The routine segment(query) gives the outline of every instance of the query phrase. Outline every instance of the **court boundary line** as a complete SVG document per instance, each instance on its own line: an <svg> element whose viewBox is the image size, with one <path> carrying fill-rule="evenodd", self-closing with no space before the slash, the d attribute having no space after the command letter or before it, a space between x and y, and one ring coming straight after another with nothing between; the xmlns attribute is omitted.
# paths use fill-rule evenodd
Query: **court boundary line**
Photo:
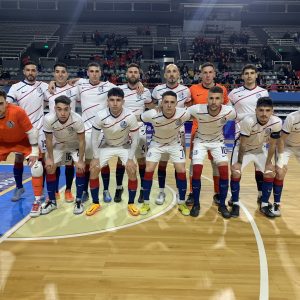
<svg viewBox="0 0 300 300"><path fill-rule="evenodd" d="M259 300L265 300L269 299L269 285L268 266L266 253L262 237L259 230L257 225L253 217L250 213L246 206L240 201L239 200L240 206L245 214L253 230L257 246L259 255L260 269L260 293ZM202 177L209 181L213 183L213 180L203 175L200 176ZM231 195L230 191L228 194Z"/></svg>
<svg viewBox="0 0 300 300"><path fill-rule="evenodd" d="M41 237L31 238L33 237L23 238L9 238L10 234L11 235L24 225L31 217L29 215L27 216L14 226L8 231L0 238L0 244L5 241L32 241L49 240L69 238L79 237L99 234L102 233L115 231L126 228L134 226L151 220L161 216L170 210L176 205L177 201L176 196L176 192L168 184L164 186L169 189L173 197L171 203L165 208L158 213L147 218L140 220L135 221L135 222L106 229L101 230L82 233L66 235L61 236Z"/></svg>

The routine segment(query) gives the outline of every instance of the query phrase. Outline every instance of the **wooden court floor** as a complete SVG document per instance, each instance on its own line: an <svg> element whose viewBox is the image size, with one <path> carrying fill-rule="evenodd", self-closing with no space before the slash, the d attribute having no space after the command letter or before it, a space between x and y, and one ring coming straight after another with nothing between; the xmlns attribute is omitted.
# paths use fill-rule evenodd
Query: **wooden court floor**
<svg viewBox="0 0 300 300"><path fill-rule="evenodd" d="M112 232L82 237L52 240L30 241L5 241L0 244L0 299L43 299L50 300L67 299L106 300L199 299L225 300L238 299L300 299L300 203L299 164L293 158L289 164L289 171L286 178L282 206L282 217L270 220L257 213L256 198L256 190L253 166L248 166L243 175L241 186L241 200L245 209L241 211L241 217L237 219L223 220L212 203L212 189L210 163L206 162L202 184L201 211L199 218L184 217L175 208L160 217L138 225ZM173 167L168 167L168 182L174 189Z"/></svg>

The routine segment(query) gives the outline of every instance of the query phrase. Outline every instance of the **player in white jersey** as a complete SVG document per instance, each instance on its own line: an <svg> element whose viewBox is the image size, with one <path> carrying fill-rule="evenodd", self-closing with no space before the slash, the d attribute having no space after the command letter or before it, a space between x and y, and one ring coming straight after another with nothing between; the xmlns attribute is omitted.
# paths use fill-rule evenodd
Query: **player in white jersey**
<svg viewBox="0 0 300 300"><path fill-rule="evenodd" d="M243 67L242 72L242 78L244 82L243 86L236 88L231 91L228 96L231 103L235 109L237 113L237 118L235 124L235 139L239 138L240 128L240 123L244 117L248 114L254 114L256 108L257 100L262 97L268 97L269 95L267 90L257 86L258 71L255 65L251 64L248 64ZM257 200L259 204L261 200L262 191L263 173L256 169L255 173L255 177L257 185L258 192L258 196Z"/></svg>
<svg viewBox="0 0 300 300"><path fill-rule="evenodd" d="M170 64L165 67L164 77L167 83L156 86L152 92L152 99L160 105L162 98L163 93L167 91L172 91L176 93L177 97L177 107L183 107L191 105L191 96L189 88L185 86L178 83L180 77L180 73L178 68L175 64ZM164 190L165 186L166 172L167 163L169 158L168 155L162 155L161 160L158 166L158 178L160 191L157 197L157 203L163 204L165 198L165 194ZM185 148L185 138L184 125L181 129L181 135L182 143ZM176 178L176 172L175 175Z"/></svg>
<svg viewBox="0 0 300 300"><path fill-rule="evenodd" d="M93 149L93 159L90 164L90 187L93 203L91 207L85 212L89 216L93 215L100 209L99 198L99 175L100 169L108 164L109 160L113 157L119 157L125 166L128 177L128 192L129 196L128 203L128 212L133 216L139 215L139 211L134 202L137 186L136 165L134 161L134 155L138 145L139 133L138 134L139 126L135 116L131 111L123 107L124 103L124 92L119 88L115 87L110 90L107 95L108 97L107 101L108 107L98 112L97 113L93 121L92 137ZM104 137L104 141L99 147L99 136L102 129Z"/></svg>
<svg viewBox="0 0 300 300"><path fill-rule="evenodd" d="M240 124L240 136L233 149L231 161L231 182L232 204L231 217L239 217L239 196L241 173L244 168L252 161L255 165L256 169L264 173L262 188L262 196L260 208L260 212L269 218L276 217L269 206L268 200L272 191L275 172L275 168L272 163L272 159L274 155L277 141L280 137L280 133L282 126L281 118L273 115L273 105L272 100L268 97L263 97L257 100L256 113L248 115L244 118ZM265 142L269 144L268 151L264 146Z"/></svg>
<svg viewBox="0 0 300 300"><path fill-rule="evenodd" d="M274 202L272 211L276 217L281 215L280 206L284 178L288 169L287 167L289 159L293 154L300 163L300 110L298 110L289 114L284 121L279 142L278 149L278 156L276 164L276 174L273 185L273 190Z"/></svg>
<svg viewBox="0 0 300 300"><path fill-rule="evenodd" d="M48 104L50 113L55 113L55 99L60 96L64 95L68 97L71 101L70 108L71 106L71 111L75 112L76 104L79 100L79 95L78 88L68 83L68 78L69 76L67 64L63 63L56 63L53 68L54 73L53 74L55 80L51 82L54 87L52 91L46 90L46 101ZM74 197L71 191L75 172L72 160L70 154L66 152L65 162L65 166L66 188L64 194L64 198L66 202L74 202ZM59 187L60 167L56 167L56 199L60 200Z"/></svg>
<svg viewBox="0 0 300 300"><path fill-rule="evenodd" d="M230 213L227 208L225 202L228 191L228 163L227 150L224 141L223 128L228 120L232 120L236 118L236 111L230 106L222 105L223 101L223 91L221 87L215 86L209 89L207 104L200 104L194 105L188 108L189 113L197 120L198 124L197 130L195 135L192 156L193 171L192 180L192 184L194 203L190 213L191 216L196 217L199 215L200 207L201 177L203 166L203 162L208 152L209 151L213 158L213 160L217 165L220 177L219 180L219 199L218 212L225 218L230 218Z"/></svg>
<svg viewBox="0 0 300 300"><path fill-rule="evenodd" d="M137 89L140 83L140 70L137 64L131 63L127 68L126 76L127 80L127 83L119 86L124 92L124 107L130 109L135 115L139 121L140 116L145 110L145 108L151 109L150 108L154 107L150 92L146 87L142 93L138 93ZM135 156L137 160L138 165L141 184L141 187L138 200L139 204L143 202L143 195L142 182L144 177L146 164L147 141L146 136L146 126L143 122L139 122L139 144ZM120 160L118 160L116 171L116 181L117 185L115 194L114 199L115 202L120 202L123 191L122 183L125 169Z"/></svg>
<svg viewBox="0 0 300 300"><path fill-rule="evenodd" d="M23 70L24 80L12 85L7 95L7 101L18 105L25 110L32 124L39 132L38 143L41 154L45 152L45 137L42 129L44 112L44 108L45 92L49 86L46 83L36 80L37 76L37 67L36 63L30 61L25 64ZM16 188L11 201L18 201L23 193L25 192L22 182L23 174L23 166L24 156L20 153L16 153L13 171L16 184Z"/></svg>
<svg viewBox="0 0 300 300"><path fill-rule="evenodd" d="M45 116L43 127L46 137L46 145L47 149L45 165L47 173L46 177L49 200L42 205L41 214L48 214L57 207L55 194L56 184L56 168L62 163L64 163L66 153L70 153L76 167L76 203L74 207L74 214L81 214L83 211L83 205L81 200L84 184L84 172L85 168L84 161L85 144L84 125L83 121L79 115L71 110L71 99L64 95L55 98L55 113L50 113Z"/></svg>
<svg viewBox="0 0 300 300"><path fill-rule="evenodd" d="M154 130L146 157L146 168L143 182L144 196L144 203L140 210L140 214L147 214L150 210L150 195L153 178L153 174L157 165L161 159L161 155L167 155L173 163L176 171L176 182L179 194L178 205L178 209L183 215L188 216L190 212L185 203L186 188L187 188L185 164L185 153L180 136L181 127L184 126L184 122L190 119L190 115L185 108L177 108L177 96L175 92L171 91L167 91L162 95L162 99L160 107L144 112L141 116L141 120L152 124ZM156 200L156 204L163 204L161 203Z"/></svg>

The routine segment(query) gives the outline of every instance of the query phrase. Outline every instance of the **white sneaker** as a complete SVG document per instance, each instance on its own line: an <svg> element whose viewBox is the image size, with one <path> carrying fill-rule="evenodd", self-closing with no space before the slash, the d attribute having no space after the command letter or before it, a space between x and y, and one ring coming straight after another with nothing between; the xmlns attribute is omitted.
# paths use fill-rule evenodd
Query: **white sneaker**
<svg viewBox="0 0 300 300"><path fill-rule="evenodd" d="M275 203L274 203L271 209L271 211L276 217L280 217L281 216L280 205L281 204Z"/></svg>
<svg viewBox="0 0 300 300"><path fill-rule="evenodd" d="M155 202L157 205L162 205L165 201L166 194L164 192L160 192L157 197L157 198Z"/></svg>
<svg viewBox="0 0 300 300"><path fill-rule="evenodd" d="M39 201L34 201L33 206L32 204L32 208L30 212L30 217L32 217L32 218L40 216L41 212L41 202Z"/></svg>
<svg viewBox="0 0 300 300"><path fill-rule="evenodd" d="M83 202L77 199L75 204L73 212L75 215L79 215L79 214L83 213L84 209L84 208L82 203Z"/></svg>
<svg viewBox="0 0 300 300"><path fill-rule="evenodd" d="M56 209L57 209L57 207L53 202L49 201L47 202L42 204L41 213L43 215L47 214Z"/></svg>

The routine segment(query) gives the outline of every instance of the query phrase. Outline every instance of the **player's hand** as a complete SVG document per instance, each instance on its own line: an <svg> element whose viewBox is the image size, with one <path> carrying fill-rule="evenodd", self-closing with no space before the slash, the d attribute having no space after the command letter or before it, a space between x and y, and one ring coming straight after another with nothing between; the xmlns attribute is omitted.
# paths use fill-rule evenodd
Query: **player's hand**
<svg viewBox="0 0 300 300"><path fill-rule="evenodd" d="M136 90L137 90L137 94L139 95L143 94L144 90L144 87L142 83L140 82L138 82Z"/></svg>
<svg viewBox="0 0 300 300"><path fill-rule="evenodd" d="M90 163L90 170L97 169L98 169L99 172L100 170L100 163L99 159L93 159Z"/></svg>
<svg viewBox="0 0 300 300"><path fill-rule="evenodd" d="M135 172L137 167L135 163L132 159L128 159L126 165L126 171L127 169L130 173L134 173Z"/></svg>
<svg viewBox="0 0 300 300"><path fill-rule="evenodd" d="M276 165L275 169L276 173L276 177L278 176L280 178L284 178L285 175L287 170L286 166L284 166L281 168Z"/></svg>
<svg viewBox="0 0 300 300"><path fill-rule="evenodd" d="M275 172L275 166L271 163L267 164L266 163L264 174L268 174L273 173L274 176Z"/></svg>
<svg viewBox="0 0 300 300"><path fill-rule="evenodd" d="M241 174L241 170L242 166L240 163L237 162L231 166L232 171L236 173Z"/></svg>
<svg viewBox="0 0 300 300"><path fill-rule="evenodd" d="M77 166L76 166L79 173L84 173L85 171L85 165L84 161L78 161L77 164Z"/></svg>
<svg viewBox="0 0 300 300"><path fill-rule="evenodd" d="M45 162L45 166L46 170L50 172L51 174L51 172L54 168L54 163L53 159L47 158Z"/></svg>
<svg viewBox="0 0 300 300"><path fill-rule="evenodd" d="M28 161L28 165L31 167L35 164L38 159L38 157L36 156L29 156Z"/></svg>
<svg viewBox="0 0 300 300"><path fill-rule="evenodd" d="M56 93L55 92L55 81L50 81L48 87L48 91L52 94Z"/></svg>
<svg viewBox="0 0 300 300"><path fill-rule="evenodd" d="M78 80L77 78L73 78L75 79L70 79L67 81L69 85L70 85L74 86Z"/></svg>

